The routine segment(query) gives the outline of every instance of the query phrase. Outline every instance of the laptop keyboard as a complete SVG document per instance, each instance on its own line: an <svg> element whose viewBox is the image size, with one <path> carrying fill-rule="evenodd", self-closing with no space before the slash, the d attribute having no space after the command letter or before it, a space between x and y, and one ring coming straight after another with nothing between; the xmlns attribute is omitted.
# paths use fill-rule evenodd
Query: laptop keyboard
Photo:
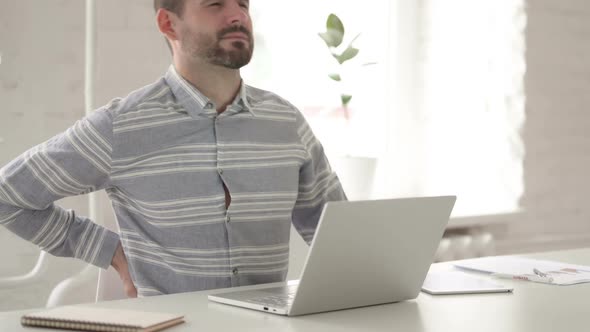
<svg viewBox="0 0 590 332"><path fill-rule="evenodd" d="M265 290L265 292L271 292L271 294L250 299L248 302L264 305L272 307L288 307L292 304L295 294L297 287L280 288Z"/></svg>

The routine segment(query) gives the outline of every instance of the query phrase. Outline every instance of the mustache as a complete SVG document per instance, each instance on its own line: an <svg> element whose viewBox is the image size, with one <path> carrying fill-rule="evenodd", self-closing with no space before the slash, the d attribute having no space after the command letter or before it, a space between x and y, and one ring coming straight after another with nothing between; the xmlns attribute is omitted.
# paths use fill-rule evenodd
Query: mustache
<svg viewBox="0 0 590 332"><path fill-rule="evenodd" d="M239 25L240 26L231 26L223 29L219 31L217 35L218 39L219 39L223 38L226 34L238 32L245 33L250 41L252 40L252 34L248 29L243 26Z"/></svg>

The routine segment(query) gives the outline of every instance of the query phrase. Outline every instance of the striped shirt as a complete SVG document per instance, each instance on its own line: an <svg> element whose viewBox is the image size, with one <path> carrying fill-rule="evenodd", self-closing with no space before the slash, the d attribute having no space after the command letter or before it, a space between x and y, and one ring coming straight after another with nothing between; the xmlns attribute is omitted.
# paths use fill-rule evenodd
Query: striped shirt
<svg viewBox="0 0 590 332"><path fill-rule="evenodd" d="M322 148L301 113L292 105L275 94L242 84L237 96L224 112L218 113L213 103L185 80L171 66L166 75L154 83L113 101L77 122L65 132L26 152L0 170L0 224L55 256L75 257L102 268L108 268L119 239L127 257L132 278L140 296L144 296L281 281L285 279L288 267L290 223L308 243L312 240L323 205L326 201L347 199L337 177L331 170ZM64 197L102 190L106 191L112 202L120 232L115 233L70 210L64 210L52 202ZM229 193L232 202L227 207L224 185Z"/></svg>

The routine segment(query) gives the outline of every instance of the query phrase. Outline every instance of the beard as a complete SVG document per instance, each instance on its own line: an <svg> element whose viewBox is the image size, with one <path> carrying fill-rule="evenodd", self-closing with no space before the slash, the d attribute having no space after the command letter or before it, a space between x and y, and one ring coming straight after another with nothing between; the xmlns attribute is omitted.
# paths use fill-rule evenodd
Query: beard
<svg viewBox="0 0 590 332"><path fill-rule="evenodd" d="M242 26L232 26L219 31L215 37L202 33L195 35L185 30L182 37L182 49L193 58L198 58L206 61L211 64L233 69L238 69L244 66L250 62L253 52L253 38L251 32ZM224 35L235 32L243 32L247 37L248 41L238 40L231 42L232 49L227 50L220 45Z"/></svg>

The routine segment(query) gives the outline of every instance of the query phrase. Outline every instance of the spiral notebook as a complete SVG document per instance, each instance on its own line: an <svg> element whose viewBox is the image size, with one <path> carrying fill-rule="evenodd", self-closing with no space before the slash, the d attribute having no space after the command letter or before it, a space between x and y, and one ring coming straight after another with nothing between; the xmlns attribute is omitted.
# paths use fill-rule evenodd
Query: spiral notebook
<svg viewBox="0 0 590 332"><path fill-rule="evenodd" d="M161 330L184 322L184 316L176 314L130 310L109 309L103 308L75 306L67 306L24 315L21 319L21 325L28 326L87 331L128 332L152 332Z"/></svg>

